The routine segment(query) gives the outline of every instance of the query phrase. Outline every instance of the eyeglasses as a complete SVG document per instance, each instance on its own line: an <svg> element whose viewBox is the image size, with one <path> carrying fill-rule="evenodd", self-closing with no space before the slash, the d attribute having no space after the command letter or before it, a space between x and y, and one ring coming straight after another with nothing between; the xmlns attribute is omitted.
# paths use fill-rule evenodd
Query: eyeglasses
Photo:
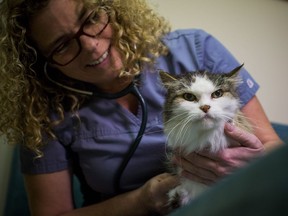
<svg viewBox="0 0 288 216"><path fill-rule="evenodd" d="M109 23L109 16L105 10L103 9L98 9L92 11L84 22L81 26L77 33L64 42L60 44L57 48L55 48L47 58L48 62L62 66L68 65L70 63L77 57L78 57L82 49L81 43L80 40L80 36L84 35L95 38L96 37L100 35L105 29Z"/></svg>

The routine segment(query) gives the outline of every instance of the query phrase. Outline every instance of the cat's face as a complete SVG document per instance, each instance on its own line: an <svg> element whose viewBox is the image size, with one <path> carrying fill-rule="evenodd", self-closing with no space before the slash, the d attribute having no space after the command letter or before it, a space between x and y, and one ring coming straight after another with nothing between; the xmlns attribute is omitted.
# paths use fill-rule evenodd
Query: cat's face
<svg viewBox="0 0 288 216"><path fill-rule="evenodd" d="M192 124L199 129L211 129L218 126L221 123L231 121L239 107L239 101L236 93L236 89L238 82L237 76L234 70L234 74L213 74L205 72L201 72L189 73L179 77L173 77L170 75L160 72L162 81L167 90L167 95L164 110L164 123L170 125L170 127L177 124Z"/></svg>

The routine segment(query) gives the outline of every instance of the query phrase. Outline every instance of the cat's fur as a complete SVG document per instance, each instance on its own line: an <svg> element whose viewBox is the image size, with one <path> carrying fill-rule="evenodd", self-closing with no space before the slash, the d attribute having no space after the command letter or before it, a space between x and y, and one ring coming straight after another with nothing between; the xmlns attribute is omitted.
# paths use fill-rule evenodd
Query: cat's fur
<svg viewBox="0 0 288 216"><path fill-rule="evenodd" d="M241 82L238 73L243 65L242 65L227 73L222 73L218 74L205 71L198 71L178 76L173 76L165 72L160 71L161 80L164 86L167 90L167 94L163 112L164 126L164 132L168 137L167 145L168 149L172 152L176 150L184 154L188 154L192 152L199 151L207 148L212 152L216 152L227 147L231 143L224 133L224 125L228 122L251 132L251 127L244 117L240 110L240 103L236 88ZM169 192L169 204L176 204L181 206L186 204L205 189L205 185L186 179L182 177L181 184ZM177 167L177 173L181 173L181 167Z"/></svg>

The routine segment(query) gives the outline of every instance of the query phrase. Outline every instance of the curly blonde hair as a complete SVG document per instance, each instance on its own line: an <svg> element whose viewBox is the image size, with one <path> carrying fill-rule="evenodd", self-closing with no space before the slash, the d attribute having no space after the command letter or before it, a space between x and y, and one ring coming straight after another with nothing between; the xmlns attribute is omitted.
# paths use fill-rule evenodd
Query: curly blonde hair
<svg viewBox="0 0 288 216"><path fill-rule="evenodd" d="M1 102L0 111L1 115L0 122L0 135L4 135L9 143L19 143L24 145L35 152L38 156L42 155L41 148L44 144L43 139L44 134L54 138L53 127L61 122L64 118L64 112L68 111L75 113L87 97L58 87L47 81L43 75L43 60L34 47L29 39L29 31L28 27L29 20L49 3L49 0L2 0L0 8L1 19L0 34L0 98ZM115 46L120 52L125 68L129 70L119 75L134 75L140 73L142 65L152 67L157 57L167 53L167 49L161 41L164 35L170 31L170 27L163 17L159 16L153 9L149 7L145 0L82 0L84 4L90 7L100 6L105 8L110 17L110 23L115 33L113 42ZM55 112L59 118L52 120L50 116L51 112ZM66 106L68 101L69 106Z"/></svg>

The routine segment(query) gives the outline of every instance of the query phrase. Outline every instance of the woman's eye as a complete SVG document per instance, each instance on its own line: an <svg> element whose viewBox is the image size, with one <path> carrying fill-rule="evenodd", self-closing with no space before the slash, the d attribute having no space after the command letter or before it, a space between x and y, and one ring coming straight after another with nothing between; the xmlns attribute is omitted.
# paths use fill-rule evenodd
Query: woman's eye
<svg viewBox="0 0 288 216"><path fill-rule="evenodd" d="M184 93L183 96L184 99L188 101L196 101L197 99L197 97L191 93Z"/></svg>
<svg viewBox="0 0 288 216"><path fill-rule="evenodd" d="M57 48L54 52L54 54L59 55L63 54L64 53L69 49L71 42L70 40L66 42L61 44L61 45L57 47Z"/></svg>
<svg viewBox="0 0 288 216"><path fill-rule="evenodd" d="M211 94L211 97L214 98L219 98L223 96L224 92L222 89L220 89L216 91Z"/></svg>
<svg viewBox="0 0 288 216"><path fill-rule="evenodd" d="M95 12L94 13L90 15L90 17L86 20L85 25L94 24L99 22L100 20L100 14L99 14Z"/></svg>

